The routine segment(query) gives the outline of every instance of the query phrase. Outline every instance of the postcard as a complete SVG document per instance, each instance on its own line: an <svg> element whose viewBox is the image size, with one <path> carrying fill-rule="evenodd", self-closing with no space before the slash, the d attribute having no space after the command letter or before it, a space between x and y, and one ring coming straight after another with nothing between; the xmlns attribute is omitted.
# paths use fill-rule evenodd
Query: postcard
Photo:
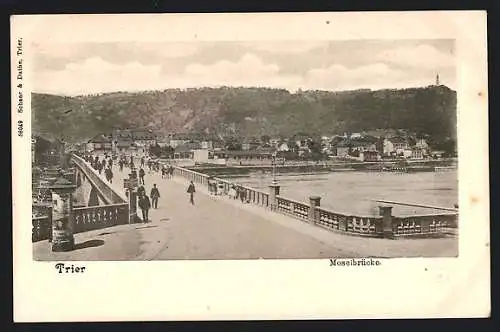
<svg viewBox="0 0 500 332"><path fill-rule="evenodd" d="M488 132L488 102L486 12L477 11L441 11L435 12L184 14L19 15L11 17L14 285L14 317L17 322L278 319L308 319L486 317L490 315Z"/></svg>

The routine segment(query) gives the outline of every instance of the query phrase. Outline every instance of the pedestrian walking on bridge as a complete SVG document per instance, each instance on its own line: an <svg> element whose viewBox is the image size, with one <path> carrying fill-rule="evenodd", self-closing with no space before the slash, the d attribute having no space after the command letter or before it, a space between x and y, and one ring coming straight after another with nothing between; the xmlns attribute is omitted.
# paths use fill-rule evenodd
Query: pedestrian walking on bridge
<svg viewBox="0 0 500 332"><path fill-rule="evenodd" d="M158 200L160 196L159 190L158 189L156 185L157 184L154 184L150 194L151 199L153 208L156 209L158 208Z"/></svg>
<svg viewBox="0 0 500 332"><path fill-rule="evenodd" d="M139 180L141 184L145 184L144 177L145 176L145 172L143 168L142 167L139 171Z"/></svg>
<svg viewBox="0 0 500 332"><path fill-rule="evenodd" d="M151 203L147 195L144 194L140 196L138 204L141 209L143 218L143 222L146 223L149 221L148 216L149 209L151 208Z"/></svg>
<svg viewBox="0 0 500 332"><path fill-rule="evenodd" d="M145 190L144 186L140 185L137 189L136 192L137 190L137 196L140 197L141 197L141 196L146 194L146 190Z"/></svg>
<svg viewBox="0 0 500 332"><path fill-rule="evenodd" d="M191 181L188 187L187 191L190 195L190 202L193 206L194 204L194 193L196 192L195 187L193 181Z"/></svg>
<svg viewBox="0 0 500 332"><path fill-rule="evenodd" d="M105 169L105 176L107 180L111 183L112 183L113 174L111 168L112 167L109 167Z"/></svg>
<svg viewBox="0 0 500 332"><path fill-rule="evenodd" d="M101 162L98 161L98 170L99 174L102 174L103 166L104 168L104 160Z"/></svg>

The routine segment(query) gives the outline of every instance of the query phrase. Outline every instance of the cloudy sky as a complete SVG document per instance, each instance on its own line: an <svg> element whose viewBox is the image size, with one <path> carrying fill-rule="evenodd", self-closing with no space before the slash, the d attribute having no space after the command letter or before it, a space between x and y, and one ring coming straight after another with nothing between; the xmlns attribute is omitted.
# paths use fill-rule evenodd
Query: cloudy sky
<svg viewBox="0 0 500 332"><path fill-rule="evenodd" d="M136 43L128 42L106 43L84 43L62 44L39 43L33 45L33 91L38 92L72 95L119 91L157 90L171 88L184 88L208 86L251 86L284 88L291 91L312 89L336 91L363 88L397 88L427 86L434 83L436 74L440 73L441 83L455 89L455 67L454 44L452 40L358 40L354 41L282 42L242 42Z"/></svg>

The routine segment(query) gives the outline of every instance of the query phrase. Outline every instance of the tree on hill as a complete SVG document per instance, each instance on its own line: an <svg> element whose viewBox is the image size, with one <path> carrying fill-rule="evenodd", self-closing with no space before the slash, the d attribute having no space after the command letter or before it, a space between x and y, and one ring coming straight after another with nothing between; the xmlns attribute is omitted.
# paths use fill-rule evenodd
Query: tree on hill
<svg viewBox="0 0 500 332"><path fill-rule="evenodd" d="M123 129L137 127L148 127L163 132L207 131L226 136L254 136L258 137L280 135L287 137L299 132L305 135L354 132L379 128L404 128L422 135L426 134L432 136L437 140L456 139L456 92L442 86L396 90L392 89L375 91L363 90L345 92L305 91L300 94L290 94L287 90L264 88L206 88L182 90L178 89L141 93L121 92L79 97L64 97L42 94L32 94L33 132L72 135L77 139L92 136L100 132L105 132L112 128ZM74 110L69 115L64 116L68 109Z"/></svg>

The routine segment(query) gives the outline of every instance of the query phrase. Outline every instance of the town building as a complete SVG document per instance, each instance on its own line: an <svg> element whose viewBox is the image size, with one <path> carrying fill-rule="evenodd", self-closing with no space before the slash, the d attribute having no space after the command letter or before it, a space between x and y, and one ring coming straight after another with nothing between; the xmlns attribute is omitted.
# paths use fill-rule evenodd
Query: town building
<svg viewBox="0 0 500 332"><path fill-rule="evenodd" d="M226 165L230 166L243 165L271 165L273 157L274 151L268 150L253 150L251 151L226 151Z"/></svg>
<svg viewBox="0 0 500 332"><path fill-rule="evenodd" d="M349 138L352 139L358 139L363 137L364 136L360 133L352 133Z"/></svg>
<svg viewBox="0 0 500 332"><path fill-rule="evenodd" d="M284 143L279 144L277 148L278 151L282 152L286 152L290 151L290 149L287 142L282 142Z"/></svg>
<svg viewBox="0 0 500 332"><path fill-rule="evenodd" d="M388 156L392 155L396 155L401 156L404 154L404 151L409 149L410 148L408 143L406 139L398 136L399 137L386 138L383 142L383 154Z"/></svg>
<svg viewBox="0 0 500 332"><path fill-rule="evenodd" d="M96 152L108 153L107 152L111 153L113 149L112 139L104 134L98 134L90 140L89 140L91 151Z"/></svg>
<svg viewBox="0 0 500 332"><path fill-rule="evenodd" d="M276 147L283 141L278 137L272 137L269 139L269 143L271 147Z"/></svg>
<svg viewBox="0 0 500 332"><path fill-rule="evenodd" d="M350 152L350 146L349 141L345 140L344 141L338 142L335 147L335 151L336 151L335 155L338 157L348 157Z"/></svg>
<svg viewBox="0 0 500 332"><path fill-rule="evenodd" d="M157 136L156 144L161 147L163 148L169 146L170 146L170 138L168 137L164 137L158 138Z"/></svg>
<svg viewBox="0 0 500 332"><path fill-rule="evenodd" d="M37 136L33 136L32 134L31 141L31 161L33 165L36 161L35 151L37 140Z"/></svg>
<svg viewBox="0 0 500 332"><path fill-rule="evenodd" d="M137 146L139 148L145 151L149 148L149 146L156 144L156 139L155 134L151 131L153 130L133 130L132 133L132 137L134 142Z"/></svg>
<svg viewBox="0 0 500 332"><path fill-rule="evenodd" d="M425 155L424 154L424 150L420 148L416 147L414 147L412 148L411 159L416 159L416 160L420 159L424 159Z"/></svg>
<svg viewBox="0 0 500 332"><path fill-rule="evenodd" d="M360 152L360 157L359 157L361 161L371 162L375 162L381 160L381 157L378 151L375 151L368 150Z"/></svg>
<svg viewBox="0 0 500 332"><path fill-rule="evenodd" d="M194 151L198 150L202 150L201 148L201 144L198 142L188 142L181 145L176 146L174 150L174 159L194 159Z"/></svg>
<svg viewBox="0 0 500 332"><path fill-rule="evenodd" d="M248 138L245 138L242 143L241 145L241 149L244 151L248 151L256 149L260 144L258 140L256 138L252 137Z"/></svg>
<svg viewBox="0 0 500 332"><path fill-rule="evenodd" d="M377 151L376 140L375 141L371 139L365 138L361 138L357 139L351 140L351 147L352 151L364 152L365 151Z"/></svg>
<svg viewBox="0 0 500 332"><path fill-rule="evenodd" d="M176 148L179 146L183 145L192 141L192 137L189 134L185 133L177 133L169 135L169 145L173 148L175 149Z"/></svg>
<svg viewBox="0 0 500 332"><path fill-rule="evenodd" d="M135 143L135 142L129 139L130 140L121 140L117 142L115 146L116 146L115 151L118 154L130 155L134 155L139 152L139 149Z"/></svg>

